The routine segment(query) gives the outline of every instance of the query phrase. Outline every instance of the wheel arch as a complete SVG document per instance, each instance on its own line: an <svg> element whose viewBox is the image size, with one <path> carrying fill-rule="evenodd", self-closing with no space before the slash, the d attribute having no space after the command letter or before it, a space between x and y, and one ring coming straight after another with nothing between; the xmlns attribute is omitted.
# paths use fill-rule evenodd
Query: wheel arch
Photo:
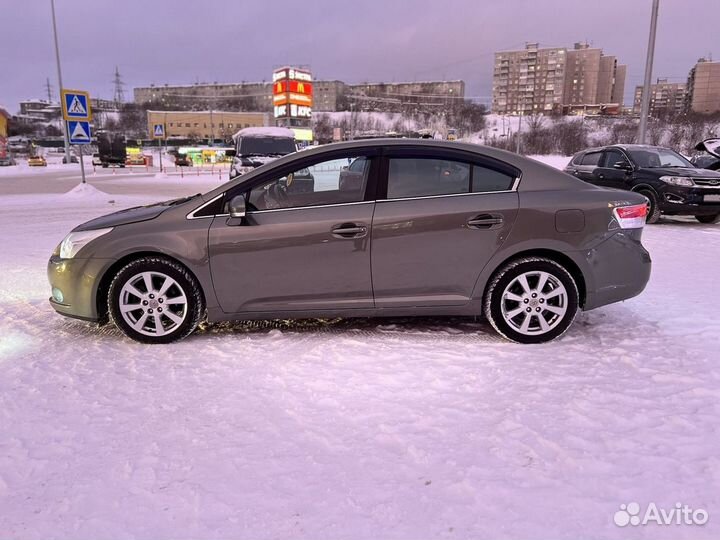
<svg viewBox="0 0 720 540"><path fill-rule="evenodd" d="M495 277L505 266L518 259L530 257L540 257L548 259L560 265L568 271L575 281L578 291L580 308L584 308L587 297L587 283L584 275L577 263L570 257L562 252L550 249L539 248L537 249L531 249L517 252L510 255L495 266L484 286L482 298L484 303L489 288Z"/></svg>
<svg viewBox="0 0 720 540"><path fill-rule="evenodd" d="M98 283L98 285L95 295L95 305L99 324L104 324L108 322L109 318L109 307L107 302L107 298L112 280L119 270L131 262L146 257L153 257L165 259L181 266L195 279L198 284L204 305L207 306L207 299L205 291L202 286L202 282L189 266L177 258L162 252L144 250L127 254L111 264L104 272Z"/></svg>

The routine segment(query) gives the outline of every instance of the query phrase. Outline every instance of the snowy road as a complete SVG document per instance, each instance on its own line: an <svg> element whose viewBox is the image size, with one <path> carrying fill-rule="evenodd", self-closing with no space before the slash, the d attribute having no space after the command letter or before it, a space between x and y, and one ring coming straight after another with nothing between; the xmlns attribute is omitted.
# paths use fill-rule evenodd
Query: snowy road
<svg viewBox="0 0 720 540"><path fill-rule="evenodd" d="M221 325L206 328L180 343L162 347L137 345L110 328L97 329L56 316L48 304L45 262L54 247L74 224L120 207L165 198L162 179L145 178L125 194L98 198L44 195L0 195L0 229L4 234L0 265L0 537L29 539L132 538L266 538L351 539L500 538L707 539L720 537L720 335L718 270L720 265L720 226L677 220L646 227L644 241L654 260L653 276L646 292L631 301L582 314L562 341L541 346L519 346L501 341L483 321L430 319L379 320ZM670 508L677 502L707 510L711 518L705 526L615 526L612 514L630 501ZM174 195L197 188L171 180Z"/></svg>

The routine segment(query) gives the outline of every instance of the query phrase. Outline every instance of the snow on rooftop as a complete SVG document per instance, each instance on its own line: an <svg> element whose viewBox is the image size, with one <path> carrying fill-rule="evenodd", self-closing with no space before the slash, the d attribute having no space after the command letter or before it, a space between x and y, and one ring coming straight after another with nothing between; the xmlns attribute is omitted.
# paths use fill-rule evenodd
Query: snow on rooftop
<svg viewBox="0 0 720 540"><path fill-rule="evenodd" d="M294 138L296 134L290 129L282 127L273 127L269 126L267 127L250 127L242 129L233 135L233 140L235 140L239 137L253 136L260 137L275 137Z"/></svg>

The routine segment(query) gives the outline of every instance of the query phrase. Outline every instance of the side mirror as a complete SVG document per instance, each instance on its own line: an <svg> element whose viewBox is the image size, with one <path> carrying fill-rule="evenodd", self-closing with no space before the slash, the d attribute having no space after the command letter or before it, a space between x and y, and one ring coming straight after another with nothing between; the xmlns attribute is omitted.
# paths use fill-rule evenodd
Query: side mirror
<svg viewBox="0 0 720 540"><path fill-rule="evenodd" d="M225 150L225 155L228 157L235 157L237 154L236 149L232 148L233 149L229 149Z"/></svg>
<svg viewBox="0 0 720 540"><path fill-rule="evenodd" d="M627 162L617 162L612 166L616 169L628 171L632 170L632 166Z"/></svg>
<svg viewBox="0 0 720 540"><path fill-rule="evenodd" d="M230 200L229 207L229 214L231 218L244 218L246 215L246 201L244 195L237 195Z"/></svg>

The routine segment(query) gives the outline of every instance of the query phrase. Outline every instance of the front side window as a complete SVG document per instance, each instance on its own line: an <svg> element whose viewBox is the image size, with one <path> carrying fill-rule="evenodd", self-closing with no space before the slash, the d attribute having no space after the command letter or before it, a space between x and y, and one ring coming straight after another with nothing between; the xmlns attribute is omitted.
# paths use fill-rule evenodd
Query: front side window
<svg viewBox="0 0 720 540"><path fill-rule="evenodd" d="M323 161L274 179L252 189L248 197L248 204L251 211L267 210L350 203L363 201L368 177L370 162L365 156L352 156L331 160Z"/></svg>
<svg viewBox="0 0 720 540"><path fill-rule="evenodd" d="M605 150L604 167L607 168L613 168L617 164L629 164L625 156L621 151L617 150Z"/></svg>

